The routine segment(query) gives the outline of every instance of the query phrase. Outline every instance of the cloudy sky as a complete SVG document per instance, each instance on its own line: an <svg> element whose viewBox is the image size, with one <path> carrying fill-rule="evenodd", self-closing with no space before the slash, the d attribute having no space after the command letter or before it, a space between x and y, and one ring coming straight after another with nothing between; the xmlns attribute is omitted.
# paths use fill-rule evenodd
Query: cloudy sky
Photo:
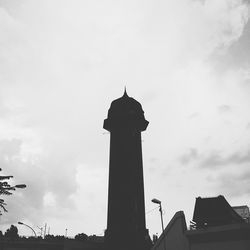
<svg viewBox="0 0 250 250"><path fill-rule="evenodd" d="M9 212L0 217L0 230L22 221L37 229L47 223L52 234L64 234L66 227L70 236L80 233L103 235L107 218L109 135L102 127L111 101L121 96L126 84L128 93L142 104L146 119L150 122L147 131L143 132L143 147L146 213L147 227L152 234L161 232L159 213L150 201L154 197L162 200L165 225L177 211L184 210L187 221L191 220L196 197L224 195L231 205L249 205L250 185L250 112L250 1L236 0L133 0L129 1L99 0L0 0L0 162L5 174L15 175L14 183L26 183L28 187L24 190L20 190L7 199ZM30 235L30 230L18 226L20 233Z"/></svg>

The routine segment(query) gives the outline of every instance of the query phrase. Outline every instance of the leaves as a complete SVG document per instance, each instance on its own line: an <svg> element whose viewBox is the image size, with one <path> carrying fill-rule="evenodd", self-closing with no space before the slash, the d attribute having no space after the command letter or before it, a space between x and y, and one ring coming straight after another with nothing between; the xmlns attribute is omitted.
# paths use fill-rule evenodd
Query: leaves
<svg viewBox="0 0 250 250"><path fill-rule="evenodd" d="M10 191L15 191L15 186L11 186L7 181L4 180L8 180L14 177L9 175L7 176L0 176L0 195L12 195L12 192ZM3 212L8 212L5 206L7 205L2 198L1 200L0 198L0 215L2 215L1 210L5 211ZM2 170L0 167L0 171Z"/></svg>

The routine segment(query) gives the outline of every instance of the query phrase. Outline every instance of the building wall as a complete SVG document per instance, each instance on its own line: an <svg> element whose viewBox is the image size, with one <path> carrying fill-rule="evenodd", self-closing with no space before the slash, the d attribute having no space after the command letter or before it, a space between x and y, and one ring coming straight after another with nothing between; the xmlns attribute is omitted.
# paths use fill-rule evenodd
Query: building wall
<svg viewBox="0 0 250 250"><path fill-rule="evenodd" d="M233 241L227 240L229 241L219 242L212 242L200 243L196 243L190 246L190 250L249 250L250 248L250 241L248 242L243 240L237 241Z"/></svg>
<svg viewBox="0 0 250 250"><path fill-rule="evenodd" d="M200 229L188 231L185 233L189 241L190 250L250 250L250 225L247 223L239 223L237 224L232 224L220 226L212 227L204 229Z"/></svg>
<svg viewBox="0 0 250 250"><path fill-rule="evenodd" d="M186 237L184 233L187 229L185 218L183 211L180 211L176 213L167 226L164 231L164 234L162 234L154 246L152 250L188 250L188 242Z"/></svg>
<svg viewBox="0 0 250 250"><path fill-rule="evenodd" d="M250 214L249 207L245 205L243 206L238 206L232 207L244 220L245 218L245 221L249 223L250 221Z"/></svg>

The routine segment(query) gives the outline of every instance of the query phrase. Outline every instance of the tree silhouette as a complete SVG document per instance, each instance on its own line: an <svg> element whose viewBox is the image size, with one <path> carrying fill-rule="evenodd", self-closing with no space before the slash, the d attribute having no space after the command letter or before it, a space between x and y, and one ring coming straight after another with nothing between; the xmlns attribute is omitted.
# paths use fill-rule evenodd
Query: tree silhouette
<svg viewBox="0 0 250 250"><path fill-rule="evenodd" d="M88 239L88 235L87 235L83 233L78 233L80 234L75 235L75 240L84 241L86 241Z"/></svg>
<svg viewBox="0 0 250 250"><path fill-rule="evenodd" d="M47 240L53 240L51 241L56 240L64 240L65 238L65 236L61 235L56 235L48 234L50 235L46 235L44 239Z"/></svg>
<svg viewBox="0 0 250 250"><path fill-rule="evenodd" d="M8 180L14 177L12 176L8 175L10 176L0 176L0 195L11 195L14 190L15 192L16 188L25 188L26 186L25 184L21 184L13 186L10 185L7 180ZM7 212L6 205L7 205L2 198L1 200L0 198L0 215L2 215L1 210L1 209L5 212ZM2 170L0 167L0 171Z"/></svg>
<svg viewBox="0 0 250 250"><path fill-rule="evenodd" d="M9 229L7 229L5 233L5 237L12 239L15 239L19 237L18 232L18 230L16 226L12 225L11 225Z"/></svg>

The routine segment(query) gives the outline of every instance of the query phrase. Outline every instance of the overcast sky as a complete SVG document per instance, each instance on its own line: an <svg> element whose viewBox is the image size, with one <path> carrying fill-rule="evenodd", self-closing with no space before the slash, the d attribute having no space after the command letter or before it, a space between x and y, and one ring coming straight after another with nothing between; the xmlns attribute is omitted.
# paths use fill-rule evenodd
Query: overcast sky
<svg viewBox="0 0 250 250"><path fill-rule="evenodd" d="M250 185L250 114L249 110L250 100L250 2L241 0L133 0L129 1L105 0L0 0L0 163L4 173L14 175L14 183L26 183L28 188L16 192L12 197L6 198L9 212L0 217L0 230L21 221L35 228L47 223L52 234L64 234L66 227L70 236L80 233L103 235L107 218L109 135L102 127L112 100L121 97L126 84L128 95L140 102L145 112L145 118L151 123L142 135L146 213L156 207L149 200L159 198L165 211L164 220L165 226L177 210L184 210L187 222L191 221L196 197L224 195L231 205L249 205ZM146 214L147 227L151 235L161 231L159 211L155 210ZM18 226L20 233L30 235L29 229Z"/></svg>

